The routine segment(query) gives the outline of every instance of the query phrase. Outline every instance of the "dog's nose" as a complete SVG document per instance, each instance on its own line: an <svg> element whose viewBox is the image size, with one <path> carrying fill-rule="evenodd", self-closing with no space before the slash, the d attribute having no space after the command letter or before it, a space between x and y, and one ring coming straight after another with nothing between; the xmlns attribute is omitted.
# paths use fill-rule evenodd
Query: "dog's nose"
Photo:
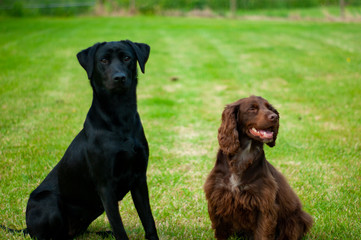
<svg viewBox="0 0 361 240"><path fill-rule="evenodd" d="M274 121L278 120L278 115L274 113L273 113L269 115L268 114L268 118L270 121Z"/></svg>
<svg viewBox="0 0 361 240"><path fill-rule="evenodd" d="M126 75L123 73L115 73L113 76L113 81L116 82L125 82L126 78Z"/></svg>

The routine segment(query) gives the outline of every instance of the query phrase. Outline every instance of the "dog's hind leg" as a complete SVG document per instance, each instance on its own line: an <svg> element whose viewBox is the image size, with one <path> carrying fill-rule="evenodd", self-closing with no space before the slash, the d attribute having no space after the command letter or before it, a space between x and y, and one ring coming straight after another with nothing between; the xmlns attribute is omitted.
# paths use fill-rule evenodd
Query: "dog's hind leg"
<svg viewBox="0 0 361 240"><path fill-rule="evenodd" d="M63 217L61 208L61 204L56 194L50 191L46 191L38 192L34 191L31 195L27 207L26 214L26 218L27 228L30 236L40 240L45 239L68 239L70 238L67 231L66 224Z"/></svg>
<svg viewBox="0 0 361 240"><path fill-rule="evenodd" d="M277 226L279 234L278 239L281 240L297 240L302 239L303 236L308 232L311 227L313 222L312 217L305 212L301 210L294 212L293 214L289 216L288 215L286 219L279 220L278 226Z"/></svg>

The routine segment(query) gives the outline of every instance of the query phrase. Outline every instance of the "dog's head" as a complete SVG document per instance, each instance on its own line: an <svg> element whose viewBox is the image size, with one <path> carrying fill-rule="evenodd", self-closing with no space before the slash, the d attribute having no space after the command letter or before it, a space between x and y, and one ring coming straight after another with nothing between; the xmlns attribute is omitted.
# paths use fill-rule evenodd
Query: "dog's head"
<svg viewBox="0 0 361 240"><path fill-rule="evenodd" d="M79 52L77 55L78 60L81 66L85 69L93 87L103 87L109 91L116 92L128 89L133 85L136 85L137 75L136 67L138 62L141 70L144 74L145 69L145 65L148 59L150 51L150 47L146 44L142 43L137 43L127 40L120 41L97 43L93 46Z"/></svg>
<svg viewBox="0 0 361 240"><path fill-rule="evenodd" d="M250 97L241 99L231 104L227 105L222 114L222 122L218 132L218 139L220 147L225 154L235 154L240 146L240 141L244 138L250 139L258 142L265 143L271 147L275 146L279 125L279 113L269 102L261 97L252 96Z"/></svg>

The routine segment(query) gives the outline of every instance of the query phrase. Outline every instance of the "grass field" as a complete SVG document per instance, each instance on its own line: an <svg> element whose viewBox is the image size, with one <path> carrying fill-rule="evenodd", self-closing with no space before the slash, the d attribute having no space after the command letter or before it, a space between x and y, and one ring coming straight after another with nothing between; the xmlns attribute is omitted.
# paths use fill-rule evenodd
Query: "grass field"
<svg viewBox="0 0 361 240"><path fill-rule="evenodd" d="M283 8L270 9L248 10L239 10L237 14L244 17L251 16L261 16L282 18L301 19L308 20L306 19L320 20L335 19L333 20L339 19L341 14L339 6L328 6L326 7L300 8L290 9ZM361 12L361 7L346 6L344 14L345 20L349 20L356 19L360 20Z"/></svg>
<svg viewBox="0 0 361 240"><path fill-rule="evenodd" d="M361 235L361 189L361 145L361 23L325 23L274 21L246 21L217 19L146 17L120 18L55 18L20 19L0 18L0 223L15 228L25 228L25 208L29 194L43 179L62 156L67 147L81 128L91 102L91 89L84 71L75 58L77 52L99 41L127 39L148 43L152 48L145 75L139 74L138 107L151 149L148 179L152 209L161 239L212 239L213 235L202 188L206 177L213 166L218 147L217 132L223 107L227 104L252 94L266 97L281 113L280 130L276 148L265 147L267 159L285 175L303 203L304 209L314 217L315 223L310 234L304 239L359 239ZM144 233L130 197L126 197L119 205L124 224L131 239L144 239ZM90 232L76 239L98 239L93 232L111 229L107 220L103 214L88 228ZM21 235L11 234L0 230L0 239L22 239Z"/></svg>

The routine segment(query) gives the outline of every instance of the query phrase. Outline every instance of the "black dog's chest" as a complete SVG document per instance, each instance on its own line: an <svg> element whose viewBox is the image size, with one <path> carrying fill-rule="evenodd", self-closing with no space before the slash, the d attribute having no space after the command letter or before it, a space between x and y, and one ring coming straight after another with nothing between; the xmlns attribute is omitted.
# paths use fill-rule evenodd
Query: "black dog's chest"
<svg viewBox="0 0 361 240"><path fill-rule="evenodd" d="M112 174L115 178L130 178L126 175L132 174L133 175L144 171L147 164L148 157L144 146L137 141L132 141L132 143L128 145L128 144L115 145L114 148L112 165L113 169Z"/></svg>
<svg viewBox="0 0 361 240"><path fill-rule="evenodd" d="M121 146L114 154L114 161L112 161L112 168L109 173L112 177L112 182L114 183L115 189L117 196L120 201L125 195L136 183L140 178L145 177L146 170L147 166L148 157L144 147L139 142L135 141L129 147L125 149L123 143Z"/></svg>
<svg viewBox="0 0 361 240"><path fill-rule="evenodd" d="M89 151L94 151L95 154L99 156L100 159L103 159L103 164L107 165L108 164L113 165L113 167L124 168L126 169L135 165L141 164L147 158L146 148L138 139L129 137L119 137L114 134L112 135L104 135L98 136L92 145L98 145L98 149L91 150Z"/></svg>
<svg viewBox="0 0 361 240"><path fill-rule="evenodd" d="M95 137L89 146L88 151L90 169L94 178L99 180L100 182L107 181L111 181L117 185L121 185L126 188L139 176L143 174L145 175L148 159L147 146L136 138L127 137L127 138L117 136L116 134L102 134ZM97 148L93 148L92 146L97 146Z"/></svg>

